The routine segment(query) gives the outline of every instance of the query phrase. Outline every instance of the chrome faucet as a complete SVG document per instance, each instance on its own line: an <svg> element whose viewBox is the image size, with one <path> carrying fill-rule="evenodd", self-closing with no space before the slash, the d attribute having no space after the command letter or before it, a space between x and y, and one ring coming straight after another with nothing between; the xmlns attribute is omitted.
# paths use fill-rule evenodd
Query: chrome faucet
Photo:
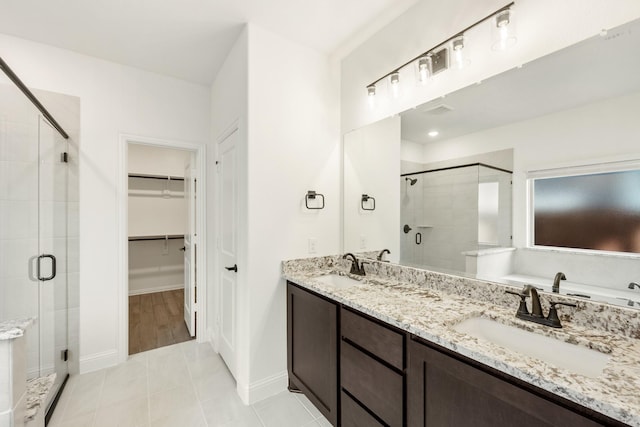
<svg viewBox="0 0 640 427"><path fill-rule="evenodd" d="M566 277L564 273L560 272L558 272L555 276L552 289L553 293L559 293L560 287L560 281L562 280L566 280Z"/></svg>
<svg viewBox="0 0 640 427"><path fill-rule="evenodd" d="M350 273L353 274L361 276L365 276L366 274L364 268L364 266L365 262L359 262L357 258L351 253L347 253L341 258L346 259L352 258L351 259L352 264L351 266Z"/></svg>
<svg viewBox="0 0 640 427"><path fill-rule="evenodd" d="M629 289L632 289L636 288L640 289L640 285L638 283L634 282L630 282L628 286Z"/></svg>
<svg viewBox="0 0 640 427"><path fill-rule="evenodd" d="M384 249L378 254L377 259L379 261L387 262L383 259L386 252L387 255L391 253L389 249Z"/></svg>
<svg viewBox="0 0 640 427"><path fill-rule="evenodd" d="M517 295L521 298L519 307L516 313L516 317L521 319L556 328L562 328L562 325L558 316L556 305L562 305L576 307L575 304L560 302L550 302L549 314L544 318L538 293L536 288L530 285L526 285L520 293L507 290L506 293ZM532 302L531 314L528 310L526 302L526 298L531 296Z"/></svg>

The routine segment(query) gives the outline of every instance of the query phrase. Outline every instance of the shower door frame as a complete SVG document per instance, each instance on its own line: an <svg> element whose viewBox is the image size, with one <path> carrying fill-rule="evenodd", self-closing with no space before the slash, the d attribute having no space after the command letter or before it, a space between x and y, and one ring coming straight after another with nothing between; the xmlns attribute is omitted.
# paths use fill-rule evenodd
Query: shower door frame
<svg viewBox="0 0 640 427"><path fill-rule="evenodd" d="M195 165L196 171L195 178L198 183L198 192L200 196L196 198L196 212L198 236L197 242L198 248L196 258L197 271L196 276L198 305L197 303L196 342L200 343L209 341L211 332L207 327L207 237L206 204L207 180L206 161L207 157L206 148L204 144L173 140L169 140L122 133L119 138L118 182L117 190L118 198L118 267L119 271L118 292L118 326L117 355L118 363L123 363L127 361L129 354L128 338L129 330L129 322L128 309L129 304L128 231L128 148L129 144L143 145L168 149L174 149L190 151L195 153Z"/></svg>

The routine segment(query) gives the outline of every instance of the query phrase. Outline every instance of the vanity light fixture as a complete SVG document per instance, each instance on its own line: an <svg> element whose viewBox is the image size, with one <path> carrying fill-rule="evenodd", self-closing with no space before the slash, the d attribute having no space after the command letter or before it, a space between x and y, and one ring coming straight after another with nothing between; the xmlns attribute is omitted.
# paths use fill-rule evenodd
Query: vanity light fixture
<svg viewBox="0 0 640 427"><path fill-rule="evenodd" d="M391 91L393 98L399 98L400 94L400 75L398 71L397 71L390 74L389 79L391 90Z"/></svg>
<svg viewBox="0 0 640 427"><path fill-rule="evenodd" d="M465 43L465 36L461 34L453 39L451 42L452 57L454 65L457 69L461 69L465 67L470 61L466 56Z"/></svg>
<svg viewBox="0 0 640 427"><path fill-rule="evenodd" d="M375 102L376 88L375 84L373 84L369 86L368 85L367 90L369 107L372 109L375 107Z"/></svg>
<svg viewBox="0 0 640 427"><path fill-rule="evenodd" d="M427 83L431 74L432 66L432 54L430 53L426 55L419 58L417 62L418 79L423 85Z"/></svg>
<svg viewBox="0 0 640 427"><path fill-rule="evenodd" d="M491 19L492 27L492 50L504 50L514 45L517 39L515 32L512 7L516 2L512 2L476 22L416 57L403 64L387 74L379 78L367 86L367 92L370 106L373 107L373 99L375 95L376 85L388 77L392 96L397 99L400 95L400 72L408 66L413 65L417 71L417 80L424 85L432 75L449 68L449 48L452 52L454 65L458 68L464 67L469 61L465 56L465 33L475 27Z"/></svg>
<svg viewBox="0 0 640 427"><path fill-rule="evenodd" d="M516 44L517 38L515 31L514 15L512 9L507 9L496 14L493 20L492 31L492 49L494 50L501 51L506 50Z"/></svg>

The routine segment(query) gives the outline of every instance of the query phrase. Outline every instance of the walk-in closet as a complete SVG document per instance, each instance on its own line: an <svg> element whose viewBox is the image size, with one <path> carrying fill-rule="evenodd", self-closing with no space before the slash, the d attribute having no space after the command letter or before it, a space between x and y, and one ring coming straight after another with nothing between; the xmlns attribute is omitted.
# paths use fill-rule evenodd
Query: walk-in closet
<svg viewBox="0 0 640 427"><path fill-rule="evenodd" d="M195 196L195 183L190 176L192 152L154 146L129 143L128 148L128 210L129 326L129 355L189 340L195 336L195 327L190 321L189 293L195 291L185 287L194 277L192 264L189 259L192 251L189 244L189 237L192 233L189 217Z"/></svg>

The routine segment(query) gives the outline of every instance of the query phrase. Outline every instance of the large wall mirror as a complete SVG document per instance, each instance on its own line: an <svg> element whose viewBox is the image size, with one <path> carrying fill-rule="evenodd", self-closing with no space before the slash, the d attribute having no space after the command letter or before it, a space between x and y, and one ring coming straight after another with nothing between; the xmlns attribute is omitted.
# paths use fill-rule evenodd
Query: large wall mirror
<svg viewBox="0 0 640 427"><path fill-rule="evenodd" d="M630 283L640 281L640 253L632 243L624 250L583 251L581 247L542 246L534 241L532 219L533 194L531 182L540 177L572 176L640 169L640 54L640 21L634 21L509 71L344 135L344 251L372 256L385 248L384 260L410 266L515 284L523 282L550 286L556 272L565 271L568 278L561 292L632 307L640 307L640 291L629 288ZM640 237L640 190L639 173L632 172L616 195L631 211L624 226ZM566 203L571 198L559 196Z"/></svg>

